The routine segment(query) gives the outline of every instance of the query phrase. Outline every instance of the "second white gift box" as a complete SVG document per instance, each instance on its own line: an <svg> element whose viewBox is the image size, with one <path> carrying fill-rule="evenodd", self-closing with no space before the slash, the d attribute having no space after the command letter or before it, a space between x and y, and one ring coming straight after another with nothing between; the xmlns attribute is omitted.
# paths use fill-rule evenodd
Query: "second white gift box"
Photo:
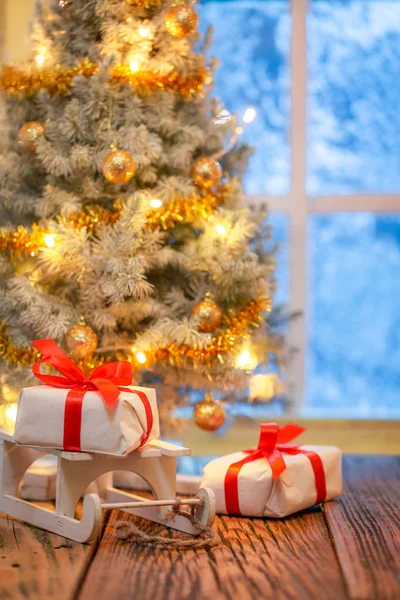
<svg viewBox="0 0 400 600"><path fill-rule="evenodd" d="M155 390L151 388L134 387L130 385L132 378L132 366L125 362L104 364L89 377L51 340L41 340L33 343L45 357L32 367L36 376L48 385L36 386L23 389L19 396L17 417L14 438L17 443L30 446L115 455L125 455L159 436L159 421ZM41 362L54 367L64 376L43 374L39 371Z"/></svg>
<svg viewBox="0 0 400 600"><path fill-rule="evenodd" d="M255 448L214 459L205 466L201 487L209 487L214 491L216 498L216 510L218 514L233 514L254 517L270 517L281 518L319 503L332 499L342 492L342 452L338 447L325 446L291 445L287 443L302 432L303 428L290 424L282 429L275 423L262 424L259 446Z"/></svg>

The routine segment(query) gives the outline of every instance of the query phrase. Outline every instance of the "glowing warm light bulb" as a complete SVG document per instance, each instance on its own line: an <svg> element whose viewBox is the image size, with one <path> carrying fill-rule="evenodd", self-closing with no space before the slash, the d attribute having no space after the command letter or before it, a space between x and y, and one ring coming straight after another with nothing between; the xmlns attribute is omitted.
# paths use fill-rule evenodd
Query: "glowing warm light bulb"
<svg viewBox="0 0 400 600"><path fill-rule="evenodd" d="M237 358L236 362L236 366L239 368L244 368L249 363L251 356L250 358L250 353L248 349L243 349Z"/></svg>
<svg viewBox="0 0 400 600"><path fill-rule="evenodd" d="M45 245L49 248L54 248L55 246L55 234L45 234L44 237L44 241Z"/></svg>
<svg viewBox="0 0 400 600"><path fill-rule="evenodd" d="M38 66L42 66L44 63L44 61L45 59L43 54L40 53L36 55L35 60Z"/></svg>
<svg viewBox="0 0 400 600"><path fill-rule="evenodd" d="M150 203L150 206L155 209L159 208L161 207L163 203L162 200L158 199L152 199Z"/></svg>
<svg viewBox="0 0 400 600"><path fill-rule="evenodd" d="M138 72L140 68L140 65L138 61L139 60L133 59L131 60L130 61L130 69L132 73Z"/></svg>
<svg viewBox="0 0 400 600"><path fill-rule="evenodd" d="M226 227L221 224L217 224L215 227L215 228L217 232L220 236L225 236L227 232L227 231Z"/></svg>
<svg viewBox="0 0 400 600"><path fill-rule="evenodd" d="M236 366L238 369L249 370L253 370L257 366L258 362L256 356L247 348L243 348L236 360Z"/></svg>
<svg viewBox="0 0 400 600"><path fill-rule="evenodd" d="M8 402L13 399L13 394L12 390L8 384L4 384L1 389L1 392L4 399Z"/></svg>
<svg viewBox="0 0 400 600"><path fill-rule="evenodd" d="M146 355L142 352L138 352L136 355L136 357L137 361L141 364L145 364L147 360L147 359Z"/></svg>
<svg viewBox="0 0 400 600"><path fill-rule="evenodd" d="M13 403L5 409L5 415L8 421L12 424L14 424L16 420L17 414L17 403Z"/></svg>
<svg viewBox="0 0 400 600"><path fill-rule="evenodd" d="M143 26L139 28L138 32L140 37L144 38L148 38L150 34L150 29L146 27Z"/></svg>
<svg viewBox="0 0 400 600"><path fill-rule="evenodd" d="M250 108L247 108L243 116L243 121L248 124L252 123L254 120L256 116L256 110L252 107L248 107Z"/></svg>

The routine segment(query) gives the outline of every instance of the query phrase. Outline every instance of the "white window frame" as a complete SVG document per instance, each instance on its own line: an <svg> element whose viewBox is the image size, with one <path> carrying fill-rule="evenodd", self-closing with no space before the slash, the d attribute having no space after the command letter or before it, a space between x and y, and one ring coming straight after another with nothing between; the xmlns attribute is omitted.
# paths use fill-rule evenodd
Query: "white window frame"
<svg viewBox="0 0 400 600"><path fill-rule="evenodd" d="M307 14L310 0L291 0L292 30L291 53L291 74L292 78L291 99L291 116L290 139L292 163L291 190L287 196L274 196L264 195L248 197L248 202L254 205L268 203L270 213L283 213L288 216L289 270L289 307L291 313L301 313L302 316L291 321L288 341L289 347L297 349L288 366L289 391L292 403L298 409L306 404L305 391L305 358L307 350L307 232L308 215L316 213L326 213L362 211L383 212L395 212L400 210L400 195L374 194L309 197L306 192L307 122L307 89L308 79L307 56Z"/></svg>

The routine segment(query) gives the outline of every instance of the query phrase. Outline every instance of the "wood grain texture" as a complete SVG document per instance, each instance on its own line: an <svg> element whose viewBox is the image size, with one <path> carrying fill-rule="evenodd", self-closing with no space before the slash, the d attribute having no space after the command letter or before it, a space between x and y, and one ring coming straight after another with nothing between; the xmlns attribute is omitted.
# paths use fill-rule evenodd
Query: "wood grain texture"
<svg viewBox="0 0 400 600"><path fill-rule="evenodd" d="M217 519L214 525L221 537L221 546L209 550L183 551L142 548L131 542L123 542L116 539L113 526L117 519L129 519L148 532L161 532L160 528L146 521L116 511L112 512L101 543L89 569L79 596L80 600L129 599L136 597L142 600L236 599L313 600L339 600L346 598L339 566L332 546L322 512L318 509L279 521L271 520L221 517ZM170 536L180 535L169 531Z"/></svg>
<svg viewBox="0 0 400 600"><path fill-rule="evenodd" d="M309 510L283 520L270 520L222 517L216 520L215 526L222 540L221 546L209 550L185 551L150 549L116 539L113 526L117 519L130 519L148 532L163 532L176 538L182 534L120 512L108 511L100 544L97 549L70 542L65 539L0 515L0 600L125 600L134 598L157 600L253 600L345 600L400 600L400 457L344 457L344 492L342 497L325 505L323 513L320 509Z"/></svg>
<svg viewBox="0 0 400 600"><path fill-rule="evenodd" d="M325 504L325 514L350 597L355 600L400 600L400 457L354 457L344 457L344 486L343 495L335 501Z"/></svg>
<svg viewBox="0 0 400 600"><path fill-rule="evenodd" d="M0 514L0 600L71 600L75 595L76 588L87 567L92 551L91 547L72 542L62 537L55 535ZM40 503L41 506L49 507L48 503Z"/></svg>

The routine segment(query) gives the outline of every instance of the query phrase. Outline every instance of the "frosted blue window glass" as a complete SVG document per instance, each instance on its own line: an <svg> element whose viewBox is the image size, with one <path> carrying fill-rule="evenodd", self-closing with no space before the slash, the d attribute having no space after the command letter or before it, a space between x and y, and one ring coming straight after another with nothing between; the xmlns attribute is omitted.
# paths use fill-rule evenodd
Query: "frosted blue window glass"
<svg viewBox="0 0 400 600"><path fill-rule="evenodd" d="M289 258L288 235L288 230L289 220L287 215L283 213L270 213L268 217L268 222L272 229L272 244L278 244L278 248L276 254L276 270L275 272L277 287L273 303L277 306L286 305L289 300Z"/></svg>
<svg viewBox="0 0 400 600"><path fill-rule="evenodd" d="M400 213L390 214L358 213L336 213L328 215L315 215L310 218L308 234L311 270L308 285L309 311L308 316L309 348L307 370L307 387L308 407L312 409L313 416L334 414L364 417L389 417L400 416L400 314L399 306L400 290Z"/></svg>
<svg viewBox="0 0 400 600"><path fill-rule="evenodd" d="M218 57L219 64L215 76L214 95L220 98L228 110L242 117L248 107L256 108L257 116L253 123L248 125L242 139L257 149L251 159L244 183L247 194L263 194L284 195L290 191L290 151L288 134L290 115L290 79L289 60L291 27L289 2L285 1L223 1L201 2L198 6L201 32L205 32L211 23L213 27L213 43L207 55Z"/></svg>
<svg viewBox="0 0 400 600"><path fill-rule="evenodd" d="M311 0L307 22L309 79L308 116L308 162L307 187L310 195L345 194L358 193L388 193L400 191L400 0Z"/></svg>

